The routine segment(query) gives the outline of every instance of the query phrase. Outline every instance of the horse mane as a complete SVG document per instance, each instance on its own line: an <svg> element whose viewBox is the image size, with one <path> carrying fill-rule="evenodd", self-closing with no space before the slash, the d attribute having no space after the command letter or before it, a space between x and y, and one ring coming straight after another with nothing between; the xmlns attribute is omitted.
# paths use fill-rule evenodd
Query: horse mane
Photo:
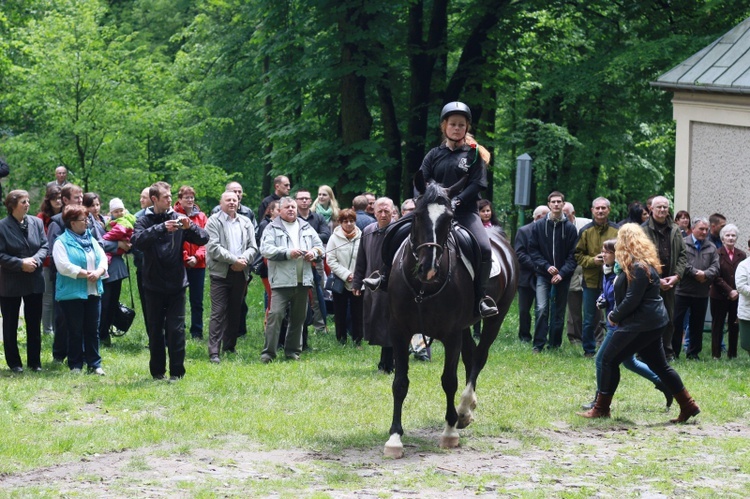
<svg viewBox="0 0 750 499"><path fill-rule="evenodd" d="M442 200L444 202L448 202L447 190L438 183L436 182L429 182L426 187L423 195L419 197L417 205L415 209L423 208L430 204L438 202Z"/></svg>

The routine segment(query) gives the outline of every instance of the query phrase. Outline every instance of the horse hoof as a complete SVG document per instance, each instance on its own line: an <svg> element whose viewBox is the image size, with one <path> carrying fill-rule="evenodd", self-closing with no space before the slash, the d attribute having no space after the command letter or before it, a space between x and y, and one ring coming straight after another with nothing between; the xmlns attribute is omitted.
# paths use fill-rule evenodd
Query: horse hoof
<svg viewBox="0 0 750 499"><path fill-rule="evenodd" d="M459 445L459 436L441 436L439 442L439 447L445 449L457 448Z"/></svg>
<svg viewBox="0 0 750 499"><path fill-rule="evenodd" d="M404 454L403 446L398 447L397 445L393 447L386 445L384 449L384 457L394 459L399 459L403 458Z"/></svg>
<svg viewBox="0 0 750 499"><path fill-rule="evenodd" d="M474 419L472 413L467 413L469 414L459 414L458 416L457 427L458 429L462 429L467 427L472 423Z"/></svg>
<svg viewBox="0 0 750 499"><path fill-rule="evenodd" d="M387 442L384 447L384 457L389 458L396 459L401 459L404 455L404 449L398 434L394 434Z"/></svg>

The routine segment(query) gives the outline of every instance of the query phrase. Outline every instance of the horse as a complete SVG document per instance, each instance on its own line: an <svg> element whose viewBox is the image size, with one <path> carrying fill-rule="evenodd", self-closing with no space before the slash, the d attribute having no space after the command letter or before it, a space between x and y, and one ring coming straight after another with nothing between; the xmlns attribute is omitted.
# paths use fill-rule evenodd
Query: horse
<svg viewBox="0 0 750 499"><path fill-rule="evenodd" d="M464 182L446 189L433 181L426 185L418 173L414 185L421 194L417 201L409 236L395 255L388 285L390 319L389 332L394 350L395 374L392 386L393 402L393 418L384 452L386 457L401 458L404 454L402 441L403 431L401 420L403 403L408 391L409 343L414 333L422 333L441 342L445 349L445 360L441 380L447 403L444 430L439 441L440 448L453 448L459 445L459 430L473 422L473 411L477 405L476 389L478 376L487 362L489 350L513 301L517 286L519 267L515 253L509 241L496 230L488 230L494 253L498 255L501 267L501 274L490 279L486 291L496 302L499 314L485 319L479 344L475 344L469 328L481 318L475 308L473 278L457 254L457 245L452 234L454 224L451 200ZM466 373L466 384L457 410L454 401L458 385L457 373L459 357L462 357Z"/></svg>

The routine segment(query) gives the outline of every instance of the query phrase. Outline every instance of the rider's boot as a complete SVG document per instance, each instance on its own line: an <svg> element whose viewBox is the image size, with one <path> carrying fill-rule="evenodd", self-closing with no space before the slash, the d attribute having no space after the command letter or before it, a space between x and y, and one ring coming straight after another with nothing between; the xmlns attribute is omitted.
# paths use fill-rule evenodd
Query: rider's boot
<svg viewBox="0 0 750 499"><path fill-rule="evenodd" d="M369 289L373 291L381 288L387 291L389 275L392 266L384 263L379 271L377 271L367 278L363 279L363 284Z"/></svg>
<svg viewBox="0 0 750 499"><path fill-rule="evenodd" d="M493 298L486 294L486 289L492 265L491 260L486 262L482 261L479 267L479 272L474 281L475 289L475 295L476 305L481 317L485 318L493 316L499 313L497 306Z"/></svg>

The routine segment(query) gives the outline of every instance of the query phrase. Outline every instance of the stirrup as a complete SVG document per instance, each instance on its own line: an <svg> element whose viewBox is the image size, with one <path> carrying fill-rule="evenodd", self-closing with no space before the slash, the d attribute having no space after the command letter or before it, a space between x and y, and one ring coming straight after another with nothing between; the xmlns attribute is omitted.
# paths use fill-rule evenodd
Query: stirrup
<svg viewBox="0 0 750 499"><path fill-rule="evenodd" d="M376 291L380 286L384 280L384 276L380 272L379 270L375 270L368 278L363 279L363 283L366 287L372 291Z"/></svg>
<svg viewBox="0 0 750 499"><path fill-rule="evenodd" d="M484 318L490 317L498 314L499 312L496 304L492 297L488 296L484 296L479 302L479 312L481 317Z"/></svg>

